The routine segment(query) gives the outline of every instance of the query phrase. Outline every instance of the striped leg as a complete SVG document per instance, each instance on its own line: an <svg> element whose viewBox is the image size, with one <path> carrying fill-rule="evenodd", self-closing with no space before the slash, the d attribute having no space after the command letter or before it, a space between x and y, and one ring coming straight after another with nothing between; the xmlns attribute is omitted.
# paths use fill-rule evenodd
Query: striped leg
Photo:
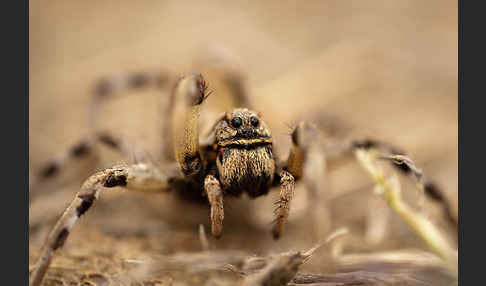
<svg viewBox="0 0 486 286"><path fill-rule="evenodd" d="M102 111L103 105L112 100L118 95L131 90L138 90L153 87L159 88L166 87L169 83L170 77L167 73L159 72L135 72L133 73L129 73L113 76L104 77L97 82L93 90L93 98L89 112L89 126L94 134L97 130L97 124L98 118Z"/></svg>
<svg viewBox="0 0 486 286"><path fill-rule="evenodd" d="M67 168L76 161L91 155L95 152L95 143L99 142L100 143L115 151L119 152L132 163L137 163L141 162L148 163L152 163L152 160L147 152L131 143L124 137L117 138L106 132L99 132L98 134L81 141L62 153L52 160L48 162L37 172L31 175L29 181L30 199L32 199L36 196L40 184L52 179L59 175L63 169Z"/></svg>
<svg viewBox="0 0 486 286"><path fill-rule="evenodd" d="M151 87L162 87L167 86L170 80L170 76L166 73L158 72L137 72L102 78L95 85L93 92L93 99L89 111L88 123L91 131L89 136L73 146L67 151L61 153L56 158L45 164L40 171L32 174L29 181L31 199L35 196L38 185L49 179L56 177L60 172L64 168L74 161L81 159L94 152L94 146L96 142L100 142L109 147L122 153L127 158L132 158L136 161L140 160L140 157L147 157L144 153L130 144L124 139L115 138L109 134L104 132L99 132L97 124L98 117L102 111L103 106L107 101L111 100L124 91L141 89ZM168 120L164 120L162 130L167 129L166 125ZM166 141L171 136L163 136Z"/></svg>
<svg viewBox="0 0 486 286"><path fill-rule="evenodd" d="M412 177L422 180L423 190L426 196L441 206L445 218L453 228L458 229L458 221L451 208L450 203L446 198L445 192L434 182L424 177L420 170L419 170L412 165L402 160L392 160L394 167L403 174ZM358 148L369 149L376 149L386 154L386 156L390 155L405 155L406 152L390 144L376 140L368 139L361 140L353 140L341 145L329 152L330 156L329 160L337 159L339 157L350 153Z"/></svg>
<svg viewBox="0 0 486 286"><path fill-rule="evenodd" d="M95 86L93 93L93 100L90 107L89 122L88 122L92 132L97 132L97 123L103 107L108 101L114 99L118 95L130 90L137 90L154 87L157 88L166 88L172 86L176 78L171 73L165 72L136 72L102 78ZM172 137L167 135L170 134L170 119L167 115L171 113L172 106L170 98L165 98L161 103L161 108L160 113L163 118L161 118L161 143L162 148L160 158L165 161L174 162Z"/></svg>
<svg viewBox="0 0 486 286"><path fill-rule="evenodd" d="M92 144L90 140L83 140L76 144L68 150L60 154L54 159L48 162L37 172L33 173L29 180L30 196L35 195L37 189L39 184L52 178L58 175L61 170L72 161L78 160L88 155L92 150Z"/></svg>
<svg viewBox="0 0 486 286"><path fill-rule="evenodd" d="M55 253L65 242L72 228L80 217L90 209L95 201L99 197L99 193L105 188L120 187L135 191L150 191L157 192L169 190L169 177L164 174L159 170L151 165L145 164L137 164L129 166L116 166L97 173L88 178L81 187L81 189L59 219L50 233L39 257L35 267L30 277L30 286L36 286L40 285Z"/></svg>

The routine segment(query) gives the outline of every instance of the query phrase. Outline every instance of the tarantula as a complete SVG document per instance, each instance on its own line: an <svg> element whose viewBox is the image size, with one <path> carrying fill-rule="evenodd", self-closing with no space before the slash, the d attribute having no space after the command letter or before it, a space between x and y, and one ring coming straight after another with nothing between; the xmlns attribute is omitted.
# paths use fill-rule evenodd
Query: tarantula
<svg viewBox="0 0 486 286"><path fill-rule="evenodd" d="M164 138L164 163L161 167L151 162L144 151L138 152L138 158L133 165L118 165L96 173L88 178L53 228L48 237L36 267L31 276L31 286L40 284L55 251L63 245L78 218L89 210L103 188L121 187L130 191L149 191L162 192L171 190L184 196L206 200L210 206L211 229L213 236L220 237L223 230L224 196L240 196L245 192L251 199L267 194L271 188L280 185L280 195L276 204L274 225L272 231L274 239L278 239L282 234L294 193L295 183L302 178L306 164L313 164L313 168L323 167L319 162L322 156L312 156L307 160L307 153L312 152L318 133L313 125L302 122L295 126L291 134L292 143L288 159L284 162L278 161L273 151L273 144L271 132L263 120L261 113L241 107L248 104L248 100L241 91L241 84L233 77L226 78L234 103L234 108L220 116L208 133L200 139L199 132L199 122L200 108L210 94L207 84L201 74L189 74L178 79L172 91L168 108L168 119L164 123L163 129L168 133ZM78 157L90 151L90 142L81 142L69 152L69 156L62 156L45 167L37 178L32 178L33 182L51 177L58 173L69 157ZM137 74L129 77L127 87L135 88L145 85L167 83L168 78L152 77L147 74ZM117 150L127 153L135 147L106 133L99 133L93 138ZM103 81L98 86L95 93L98 98L103 98L116 90L117 86L113 82Z"/></svg>

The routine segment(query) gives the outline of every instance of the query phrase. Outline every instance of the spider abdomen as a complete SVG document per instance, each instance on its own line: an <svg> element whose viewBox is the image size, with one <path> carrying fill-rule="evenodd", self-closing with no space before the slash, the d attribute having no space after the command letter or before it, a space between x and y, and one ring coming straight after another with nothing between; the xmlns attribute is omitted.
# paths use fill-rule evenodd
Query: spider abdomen
<svg viewBox="0 0 486 286"><path fill-rule="evenodd" d="M224 191L228 194L238 196L245 192L252 198L268 193L269 187L273 180L275 169L275 164L270 144L252 147L223 147L219 153L217 163L219 174L219 178Z"/></svg>

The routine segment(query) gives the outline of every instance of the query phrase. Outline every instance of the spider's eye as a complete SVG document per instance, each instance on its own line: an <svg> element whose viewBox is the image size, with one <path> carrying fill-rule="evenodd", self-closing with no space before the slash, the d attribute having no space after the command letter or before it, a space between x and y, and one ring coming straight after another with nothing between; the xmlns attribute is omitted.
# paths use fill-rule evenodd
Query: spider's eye
<svg viewBox="0 0 486 286"><path fill-rule="evenodd" d="M232 126L236 128L240 127L242 125L242 121L240 117L234 117L231 121Z"/></svg>
<svg viewBox="0 0 486 286"><path fill-rule="evenodd" d="M253 116L253 117L250 118L250 122L252 126L256 127L258 126L259 122L258 118L257 118Z"/></svg>

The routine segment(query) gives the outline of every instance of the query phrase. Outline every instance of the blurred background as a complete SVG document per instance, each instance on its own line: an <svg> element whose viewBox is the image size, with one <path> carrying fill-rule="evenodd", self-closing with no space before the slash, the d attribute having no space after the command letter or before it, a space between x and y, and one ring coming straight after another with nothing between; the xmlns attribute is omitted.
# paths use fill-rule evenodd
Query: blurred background
<svg viewBox="0 0 486 286"><path fill-rule="evenodd" d="M407 151L427 177L443 189L453 213L457 218L458 169L457 70L458 22L456 1L165 1L32 1L30 5L29 90L29 133L30 169L33 173L62 151L68 149L88 134L88 113L94 83L101 77L133 71L156 70L180 73L194 71L194 63L210 49L223 49L232 54L245 74L250 99L272 130L278 154L285 159L289 145L288 125L302 119L311 120L343 137L365 136L392 143ZM169 194L151 196L121 192L105 192L95 208L83 218L56 259L48 276L82 280L78 270L113 274L119 272L118 259L199 250L197 227L200 223L209 226L208 209L197 205L186 205ZM210 241L214 249L240 249L261 255L279 251L307 249L317 242L306 235L311 228L301 211L305 209L305 192L299 187L293 207L288 231L280 241L274 242L269 235L275 194L253 201L229 201L223 239ZM30 202L30 266L34 263L47 233L87 176L125 159L108 149L100 148L101 153L73 165L58 178L41 186L41 196ZM346 225L358 242L370 232L370 209L386 209L372 194L373 185L364 172L352 161L329 171L327 190L331 190L331 230ZM168 90L149 89L134 92L107 105L102 115L101 126L154 152L160 151L160 98L168 96ZM349 242L347 248L350 252L404 249L427 249L397 216L389 212L386 233L366 244ZM457 233L449 228L437 206L431 200L426 206L429 217L456 243ZM311 260L305 267L315 271L331 271L333 266L324 258ZM417 200L414 185L403 178L403 191L412 204Z"/></svg>

